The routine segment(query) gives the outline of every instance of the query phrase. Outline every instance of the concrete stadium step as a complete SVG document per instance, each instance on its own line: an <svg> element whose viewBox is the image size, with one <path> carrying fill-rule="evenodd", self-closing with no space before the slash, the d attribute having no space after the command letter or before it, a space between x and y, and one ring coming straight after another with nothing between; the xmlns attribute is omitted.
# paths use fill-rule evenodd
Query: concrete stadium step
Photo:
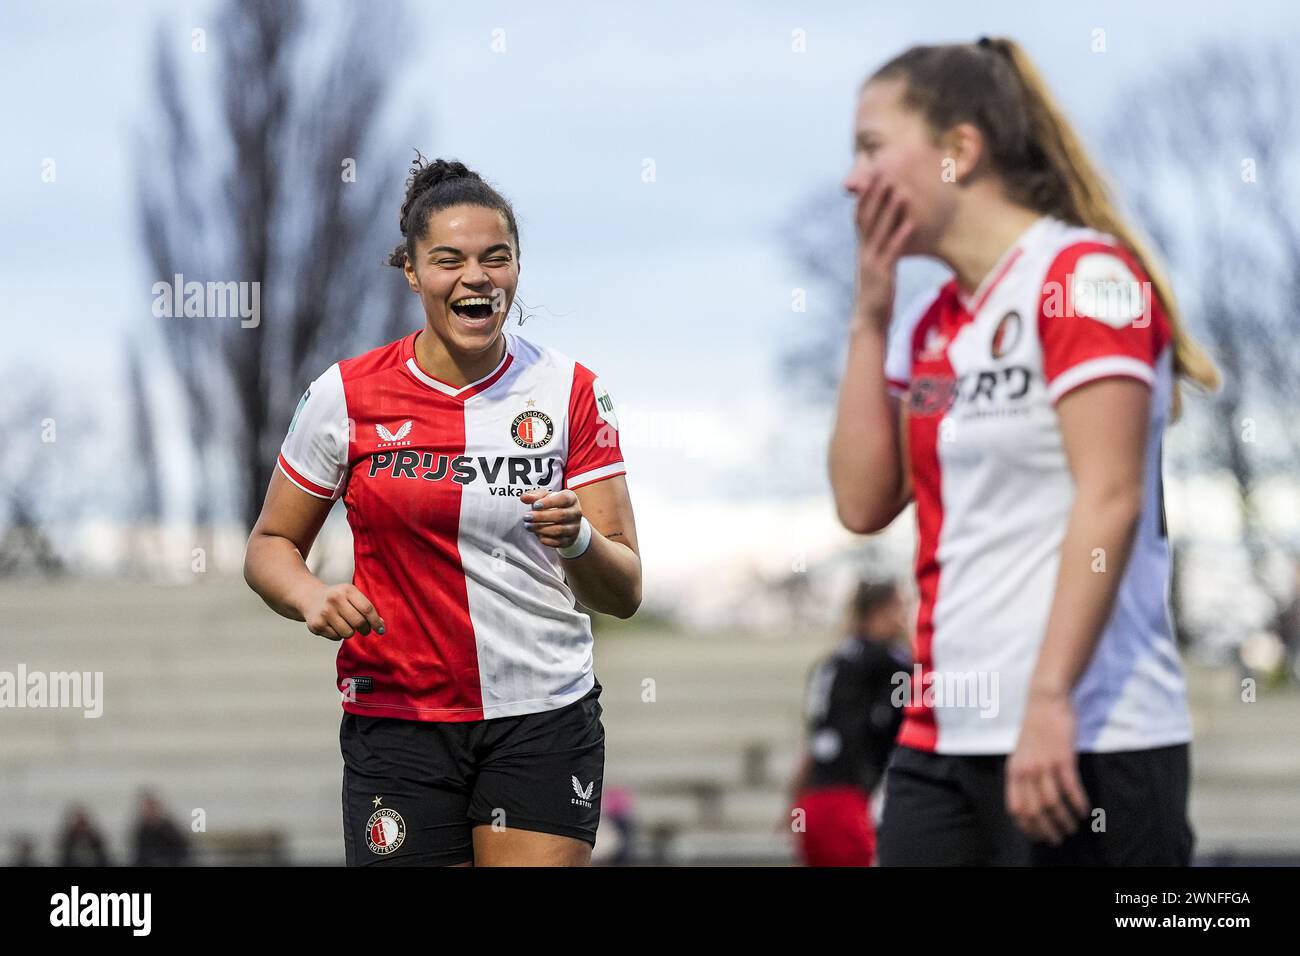
<svg viewBox="0 0 1300 956"><path fill-rule="evenodd" d="M202 725L181 726L137 725L108 725L97 732L77 738L75 754L105 752L104 761L145 758L151 755L178 758L195 751L226 755L227 759L238 755L271 754L337 747L337 727L268 728L252 722L242 725L225 722ZM59 751L50 751L50 759L58 759Z"/></svg>
<svg viewBox="0 0 1300 956"><path fill-rule="evenodd" d="M608 747L605 776L609 784L633 787L650 785L657 781L692 781L720 786L743 786L747 780L747 760L742 750L734 745L723 743L716 752L666 752L661 755L638 748ZM796 752L777 751L769 754L765 763L765 778L785 783L799 759Z"/></svg>
<svg viewBox="0 0 1300 956"><path fill-rule="evenodd" d="M70 796L91 785L127 792L146 785L156 785L165 791L180 787L218 793L231 789L258 785L259 781L285 781L306 786L322 785L339 776L343 762L336 746L323 745L311 750L258 755L241 752L190 752L182 755L166 754L142 755L138 760L106 762L93 755L84 755L60 761L6 762L6 773L0 776L0 794L23 793L39 789L60 790Z"/></svg>
<svg viewBox="0 0 1300 956"><path fill-rule="evenodd" d="M668 842L665 862L674 865L722 864L727 865L792 865L795 861L795 843L790 835L738 831L730 829L693 830L678 834Z"/></svg>
<svg viewBox="0 0 1300 956"><path fill-rule="evenodd" d="M305 820L339 819L341 812L340 784L337 778L331 786L293 787L251 785L218 793L180 785L168 787L164 796L166 805L181 827L189 828L192 810L202 808L208 829L220 830L260 827L284 827L294 831ZM105 811L128 813L135 809L137 788L121 789L95 784L77 795L77 800ZM67 803L66 791L43 790L34 792L13 804L14 808L48 815L52 808L61 808Z"/></svg>
<svg viewBox="0 0 1300 956"><path fill-rule="evenodd" d="M7 710L0 742L0 822L5 832L48 828L73 798L89 802L112 839L121 843L141 785L156 787L169 807L204 806L211 830L271 825L284 830L292 859L341 863L337 692L333 689L335 645L307 634L302 624L277 618L240 580L206 579L194 586L85 582L0 586L0 613L21 623L0 647L0 670L23 662L34 670L103 670L106 715L94 721L66 711ZM606 785L630 788L644 841L652 839L678 862L789 863L793 847L788 834L774 832L785 811L784 786L803 745L801 704L808 667L835 643L828 633L787 640L755 640L746 636L670 637L614 629L596 638L596 672L602 684L607 746ZM1199 853L1300 851L1300 749L1294 745L1300 694L1263 687L1252 704L1240 701L1240 677L1231 670L1191 669L1188 682L1194 722L1192 812ZM655 680L656 702L640 699L646 678Z"/></svg>

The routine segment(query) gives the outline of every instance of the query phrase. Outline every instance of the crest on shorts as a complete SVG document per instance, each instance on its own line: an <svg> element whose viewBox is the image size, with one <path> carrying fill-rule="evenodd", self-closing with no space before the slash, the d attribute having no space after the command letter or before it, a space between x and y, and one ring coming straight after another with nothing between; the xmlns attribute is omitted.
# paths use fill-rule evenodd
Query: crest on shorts
<svg viewBox="0 0 1300 956"><path fill-rule="evenodd" d="M402 816L395 810L388 808L382 808L375 811L368 820L366 837L368 846L373 853L380 855L386 855L398 849L404 840L406 829Z"/></svg>

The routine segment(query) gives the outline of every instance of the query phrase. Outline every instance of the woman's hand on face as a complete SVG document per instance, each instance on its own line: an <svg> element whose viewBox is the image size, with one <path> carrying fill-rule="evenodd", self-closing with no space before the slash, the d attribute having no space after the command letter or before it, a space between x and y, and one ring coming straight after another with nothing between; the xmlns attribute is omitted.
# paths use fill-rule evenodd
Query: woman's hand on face
<svg viewBox="0 0 1300 956"><path fill-rule="evenodd" d="M857 284L854 323L873 324L884 331L891 316L894 296L896 266L902 250L914 229L904 198L878 173L872 173L866 188L856 203L855 222L858 239L857 254Z"/></svg>
<svg viewBox="0 0 1300 956"><path fill-rule="evenodd" d="M582 515L581 506L577 495L574 491L566 489L555 491L541 489L525 492L520 499L523 504L530 506L523 518L525 528L536 535L543 544L555 548L563 548L574 544L579 534Z"/></svg>
<svg viewBox="0 0 1300 956"><path fill-rule="evenodd" d="M1089 811L1088 799L1079 779L1075 746L1076 718L1069 694L1031 691L1021 732L1015 751L1008 760L1006 774L1006 797L1008 811L1023 831L1036 840L1057 844L1074 831Z"/></svg>
<svg viewBox="0 0 1300 956"><path fill-rule="evenodd" d="M314 634L335 641L347 639L357 633L367 635L374 631L380 635L384 634L384 622L370 601L352 584L322 585L311 593L300 609L310 631Z"/></svg>

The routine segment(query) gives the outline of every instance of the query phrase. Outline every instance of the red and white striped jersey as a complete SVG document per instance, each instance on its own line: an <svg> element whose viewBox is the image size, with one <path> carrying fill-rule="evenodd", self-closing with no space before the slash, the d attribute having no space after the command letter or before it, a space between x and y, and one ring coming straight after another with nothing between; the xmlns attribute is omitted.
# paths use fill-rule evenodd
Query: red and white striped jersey
<svg viewBox="0 0 1300 956"><path fill-rule="evenodd" d="M594 686L591 619L576 608L557 553L525 528L521 519L530 508L518 500L525 490L575 488L625 473L612 400L593 371L560 353L504 330L506 350L496 370L459 389L425 374L413 357L416 333L330 367L310 385L295 414L279 456L279 467L298 487L312 495L344 501L354 540L354 585L372 601L385 623L385 634L356 635L340 643L336 670L346 712L429 721L461 722L557 709L580 698Z"/></svg>
<svg viewBox="0 0 1300 956"><path fill-rule="evenodd" d="M1135 257L1112 237L1044 216L1028 228L969 298L952 279L900 312L891 331L885 372L892 393L905 396L910 462L918 527L915 570L919 599L915 636L916 666L898 743L923 750L959 754L1006 754L1014 750L1025 708L1028 684L1047 626L1074 489L1054 404L1071 389L1099 378L1127 375L1152 387L1142 514L1113 610L1091 660L1073 695L1078 721L1077 750L1088 753L1153 748L1191 740L1185 688L1169 610L1170 553L1164 523L1160 448L1173 390L1171 327Z"/></svg>

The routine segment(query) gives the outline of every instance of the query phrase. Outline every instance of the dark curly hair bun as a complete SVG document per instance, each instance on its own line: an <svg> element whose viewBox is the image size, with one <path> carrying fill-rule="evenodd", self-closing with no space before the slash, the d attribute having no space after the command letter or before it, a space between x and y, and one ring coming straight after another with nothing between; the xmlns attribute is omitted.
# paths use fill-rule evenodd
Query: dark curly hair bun
<svg viewBox="0 0 1300 956"><path fill-rule="evenodd" d="M514 240L517 253L519 246L518 228L512 208L506 199L465 164L455 160L436 159L429 163L417 150L406 181L406 194L400 210L399 227L405 241L397 245L389 257L389 265L403 269L408 257L414 257L415 242L426 235L428 215L453 206L464 204L475 205L495 210L501 214Z"/></svg>

